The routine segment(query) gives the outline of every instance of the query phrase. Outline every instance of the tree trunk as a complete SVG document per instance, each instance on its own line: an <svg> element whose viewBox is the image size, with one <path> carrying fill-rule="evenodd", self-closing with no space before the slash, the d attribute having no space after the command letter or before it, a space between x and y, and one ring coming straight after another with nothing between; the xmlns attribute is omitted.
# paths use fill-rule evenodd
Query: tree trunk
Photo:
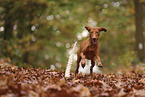
<svg viewBox="0 0 145 97"><path fill-rule="evenodd" d="M144 43L143 28L143 18L142 20L143 13L142 15L143 9L141 3L140 4L139 0L134 0L135 8L135 17L136 29L135 38L136 44L135 45L135 49L137 52L137 54L140 60L143 62L145 58L145 54L143 53L145 52L144 49L145 51L144 47Z"/></svg>
<svg viewBox="0 0 145 97"><path fill-rule="evenodd" d="M5 27L4 32L4 39L7 40L11 40L9 39L13 38L13 20L10 14L11 7L9 6L4 6L6 7L5 10L4 24L4 29Z"/></svg>

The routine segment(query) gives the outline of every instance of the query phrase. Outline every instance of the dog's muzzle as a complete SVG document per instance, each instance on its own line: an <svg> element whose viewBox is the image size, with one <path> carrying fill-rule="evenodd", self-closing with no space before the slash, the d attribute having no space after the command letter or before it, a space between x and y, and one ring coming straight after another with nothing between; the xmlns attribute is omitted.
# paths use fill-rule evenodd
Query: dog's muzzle
<svg viewBox="0 0 145 97"><path fill-rule="evenodd" d="M95 44L97 43L97 39L99 38L92 38L92 43Z"/></svg>

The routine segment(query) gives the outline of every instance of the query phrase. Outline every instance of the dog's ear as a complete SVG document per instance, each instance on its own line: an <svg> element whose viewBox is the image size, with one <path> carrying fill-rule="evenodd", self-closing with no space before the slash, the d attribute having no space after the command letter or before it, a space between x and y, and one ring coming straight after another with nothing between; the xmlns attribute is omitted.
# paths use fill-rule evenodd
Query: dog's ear
<svg viewBox="0 0 145 97"><path fill-rule="evenodd" d="M89 31L90 31L91 27L87 26L84 27Z"/></svg>
<svg viewBox="0 0 145 97"><path fill-rule="evenodd" d="M100 32L101 31L105 31L106 33L107 29L103 27L99 27Z"/></svg>

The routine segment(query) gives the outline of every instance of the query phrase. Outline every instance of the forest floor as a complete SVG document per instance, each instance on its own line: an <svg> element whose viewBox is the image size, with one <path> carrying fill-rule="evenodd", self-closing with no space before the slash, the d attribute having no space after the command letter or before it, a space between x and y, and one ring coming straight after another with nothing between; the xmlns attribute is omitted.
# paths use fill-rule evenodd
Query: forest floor
<svg viewBox="0 0 145 97"><path fill-rule="evenodd" d="M135 69L128 70L127 72L116 74L112 73L108 74L96 74L91 78L89 74L78 74L77 78L74 78L74 73L71 73L71 74L70 78L65 78L64 76L64 72L48 69L26 68L22 68L6 63L2 60L0 60L0 97L40 97L85 97L99 97L97 96L110 97L114 96L121 97L135 97L145 97L145 68L143 67L138 67Z"/></svg>

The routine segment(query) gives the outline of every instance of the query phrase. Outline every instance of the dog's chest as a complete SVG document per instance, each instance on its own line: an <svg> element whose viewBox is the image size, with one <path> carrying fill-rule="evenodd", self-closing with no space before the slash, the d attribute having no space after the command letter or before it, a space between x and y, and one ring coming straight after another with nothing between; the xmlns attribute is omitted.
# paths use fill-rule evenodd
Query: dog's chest
<svg viewBox="0 0 145 97"><path fill-rule="evenodd" d="M89 52L94 52L96 50L96 46L88 46L86 51Z"/></svg>
<svg viewBox="0 0 145 97"><path fill-rule="evenodd" d="M95 57L95 54L96 48L92 46L88 46L86 50L85 55L87 59L91 59Z"/></svg>

